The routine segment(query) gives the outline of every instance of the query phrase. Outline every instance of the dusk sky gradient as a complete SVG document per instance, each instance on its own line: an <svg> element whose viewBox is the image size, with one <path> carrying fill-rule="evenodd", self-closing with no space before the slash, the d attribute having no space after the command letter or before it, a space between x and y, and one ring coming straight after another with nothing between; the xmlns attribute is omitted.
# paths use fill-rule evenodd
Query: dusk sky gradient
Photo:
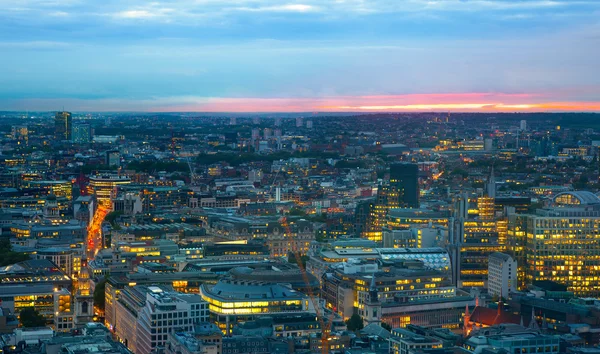
<svg viewBox="0 0 600 354"><path fill-rule="evenodd" d="M0 0L0 110L51 110L92 111L312 112L317 111L600 111L600 0L438 0L171 0Z"/></svg>

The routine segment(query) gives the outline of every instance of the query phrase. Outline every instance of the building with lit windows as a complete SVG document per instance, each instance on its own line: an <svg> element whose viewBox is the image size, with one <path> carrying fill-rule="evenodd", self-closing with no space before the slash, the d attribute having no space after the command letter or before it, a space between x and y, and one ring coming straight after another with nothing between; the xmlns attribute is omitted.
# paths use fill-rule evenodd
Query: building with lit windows
<svg viewBox="0 0 600 354"><path fill-rule="evenodd" d="M216 285L204 284L200 286L200 294L204 300L208 302L212 321L216 323L225 334L230 333L233 324L242 321L253 320L259 316L265 316L276 317L310 313L315 314L315 310L308 296L282 284L259 281L237 280L230 277L225 277L218 281Z"/></svg>
<svg viewBox="0 0 600 354"><path fill-rule="evenodd" d="M410 163L397 163L390 166L390 178L389 183L379 186L376 198L374 202L369 204L369 213L366 228L361 233L361 237L369 239L378 242L382 241L382 231L386 224L386 218L389 210L397 208L419 208L419 200L418 165Z"/></svg>
<svg viewBox="0 0 600 354"><path fill-rule="evenodd" d="M112 198L116 197L115 190L120 186L130 184L131 181L129 177L122 176L118 175L95 175L89 177L89 182L88 191L90 195L95 195L97 200L100 205L110 205Z"/></svg>
<svg viewBox="0 0 600 354"><path fill-rule="evenodd" d="M422 261L406 261L367 263L348 262L333 267L332 271L323 275L322 297L325 301L326 306L347 319L355 312L368 322L374 322L370 316L374 309L378 321L386 323L394 327L405 327L410 324L431 328L441 328L460 329L465 306L474 304L474 299L467 294L458 290L453 286L448 273L425 268Z"/></svg>
<svg viewBox="0 0 600 354"><path fill-rule="evenodd" d="M63 197L70 201L72 198L73 183L70 181L53 181L44 180L40 181L32 181L24 182L24 186L28 188L39 188L47 191L48 194L52 194L57 197Z"/></svg>
<svg viewBox="0 0 600 354"><path fill-rule="evenodd" d="M45 259L51 261L56 265L66 274L71 277L79 273L81 269L81 262L83 254L83 248L79 249L69 248L45 248L37 250L35 257L38 259Z"/></svg>
<svg viewBox="0 0 600 354"><path fill-rule="evenodd" d="M54 319L54 292L56 287L50 284L37 284L33 283L26 285L8 285L3 283L0 287L0 298L2 301L2 307L6 308L17 316L23 309L33 307L43 316L45 317L48 323L52 323Z"/></svg>
<svg viewBox="0 0 600 354"><path fill-rule="evenodd" d="M55 115L55 126L54 131L55 139L59 141L67 141L71 140L72 136L72 116L70 112L66 112L57 112Z"/></svg>
<svg viewBox="0 0 600 354"><path fill-rule="evenodd" d="M391 335L389 339L390 345L390 353L395 354L409 354L422 349L439 349L443 347L442 341L431 337L420 335L405 329L400 328L396 328L391 331Z"/></svg>
<svg viewBox="0 0 600 354"><path fill-rule="evenodd" d="M5 288L11 285L48 285L59 288L72 286L72 279L62 271L59 267L49 260L45 259L29 260L0 268L0 288Z"/></svg>
<svg viewBox="0 0 600 354"><path fill-rule="evenodd" d="M148 354L156 350L164 349L167 343L169 333L178 332L192 332L195 325L203 322L207 322L209 317L208 305L198 294L186 294L173 291L166 287L154 286L133 286L123 290L116 304L116 317L118 321L115 326L115 333L118 339L133 352L137 354Z"/></svg>
<svg viewBox="0 0 600 354"><path fill-rule="evenodd" d="M87 233L87 229L85 226L74 220L64 223L57 223L46 220L35 220L31 222L15 222L10 225L10 230L16 238L16 244L20 241L24 242L29 239L50 239L59 240L61 239L75 241L80 240L82 243Z"/></svg>
<svg viewBox="0 0 600 354"><path fill-rule="evenodd" d="M337 241L326 244L319 244L319 248L309 254L309 259L306 265L306 270L320 279L330 266L346 262L350 259L357 259L367 261L385 260L389 261L398 260L415 260L422 261L426 268L447 272L451 271L451 263L449 253L444 249L439 247L425 248L377 248L375 242L364 240L353 240L351 241Z"/></svg>
<svg viewBox="0 0 600 354"><path fill-rule="evenodd" d="M351 260L332 267L332 271L323 275L322 296L326 302L327 307L335 311L346 319L356 312L362 315L368 296L373 276L375 276L375 284L378 295L378 300L383 303L393 302L396 297L400 302L417 301L421 299L451 297L456 294L456 290L448 277L448 273L425 268L421 261L393 261L374 263Z"/></svg>
<svg viewBox="0 0 600 354"><path fill-rule="evenodd" d="M119 275L111 275L107 280L105 288L105 324L109 329L114 330L118 321L116 309L116 304L120 297L121 292L126 288L138 285L144 285L148 286L152 285L167 286L181 293L198 293L200 285L204 283L216 284L219 275L210 271L183 271L185 272L167 273L127 273Z"/></svg>
<svg viewBox="0 0 600 354"><path fill-rule="evenodd" d="M549 280L566 285L568 290L579 296L594 297L600 296L600 198L591 192L579 191L561 193L555 196L552 207L537 210L535 214L523 215L510 215L508 228L511 239L509 243L509 250L514 256L518 264L518 275L521 275L520 284L531 284L535 281Z"/></svg>
<svg viewBox="0 0 600 354"><path fill-rule="evenodd" d="M486 287L488 278L488 257L495 252L505 252L507 244L508 221L506 217L496 215L495 208L495 198L488 196L480 196L476 198L470 198L465 195L458 198L455 205L456 227L456 237L449 237L457 252L453 264L456 284L460 287ZM492 178L492 185L487 188L489 193L493 193L494 183Z"/></svg>
<svg viewBox="0 0 600 354"><path fill-rule="evenodd" d="M452 238L454 218L450 217L449 212L441 212L422 209L414 209L398 208L396 209L390 209L386 217L386 224L383 229L383 247L390 248L426 248L444 245L446 241Z"/></svg>

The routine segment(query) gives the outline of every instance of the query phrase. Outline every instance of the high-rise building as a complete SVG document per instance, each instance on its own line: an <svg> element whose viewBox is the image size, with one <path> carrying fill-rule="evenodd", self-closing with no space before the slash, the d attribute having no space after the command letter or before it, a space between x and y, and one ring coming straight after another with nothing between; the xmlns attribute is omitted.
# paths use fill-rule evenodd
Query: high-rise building
<svg viewBox="0 0 600 354"><path fill-rule="evenodd" d="M525 120L521 120L520 123L520 130L522 131L526 131L527 129L527 121Z"/></svg>
<svg viewBox="0 0 600 354"><path fill-rule="evenodd" d="M376 201L372 204L370 209L367 228L361 233L362 237L370 239L378 242L382 240L382 229L385 227L386 217L389 210L397 208L419 208L418 164L408 163L398 163L390 165L390 179L389 184L384 184L378 188Z"/></svg>
<svg viewBox="0 0 600 354"><path fill-rule="evenodd" d="M504 253L496 252L489 255L488 270L488 293L493 296L495 295L507 298L511 292L516 292L517 278L517 262L509 255Z"/></svg>
<svg viewBox="0 0 600 354"><path fill-rule="evenodd" d="M296 126L297 128L301 128L303 125L303 117L297 117L296 120Z"/></svg>
<svg viewBox="0 0 600 354"><path fill-rule="evenodd" d="M418 164L410 163L397 163L390 166L390 185L398 194L393 196L398 199L398 203L401 207L418 208L419 204Z"/></svg>
<svg viewBox="0 0 600 354"><path fill-rule="evenodd" d="M465 195L458 198L455 205L456 228L453 246L457 252L453 257L453 268L456 284L460 287L485 287L488 279L488 257L495 252L502 252L506 251L507 227L507 218L495 216L495 199L487 196L474 198Z"/></svg>
<svg viewBox="0 0 600 354"><path fill-rule="evenodd" d="M72 116L70 112L57 112L55 115L55 138L60 141L71 140L72 136Z"/></svg>
<svg viewBox="0 0 600 354"><path fill-rule="evenodd" d="M548 280L566 285L568 290L579 296L592 297L600 296L600 198L591 192L581 191L559 193L553 200L554 206L537 210L535 214L517 214L509 215L508 231L509 241L508 251L517 259L519 284L521 288L526 284Z"/></svg>
<svg viewBox="0 0 600 354"><path fill-rule="evenodd" d="M79 123L81 124L77 124L73 125L73 133L72 137L74 143L83 144L87 144L91 142L92 140L92 129L90 124L84 123Z"/></svg>
<svg viewBox="0 0 600 354"><path fill-rule="evenodd" d="M89 178L90 181L88 187L88 194L92 194L95 195L97 200L100 205L110 205L111 201L115 197L114 193L116 189L119 186L132 183L131 182L130 178L122 176L114 175L94 175Z"/></svg>

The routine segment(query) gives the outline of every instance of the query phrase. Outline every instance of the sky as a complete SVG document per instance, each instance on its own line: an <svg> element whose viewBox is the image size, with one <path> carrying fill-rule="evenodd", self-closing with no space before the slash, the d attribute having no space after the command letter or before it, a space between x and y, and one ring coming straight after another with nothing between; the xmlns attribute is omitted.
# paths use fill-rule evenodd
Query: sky
<svg viewBox="0 0 600 354"><path fill-rule="evenodd" d="M600 0L224 0L0 0L0 110L124 111L274 112L379 111L589 111L600 112Z"/></svg>

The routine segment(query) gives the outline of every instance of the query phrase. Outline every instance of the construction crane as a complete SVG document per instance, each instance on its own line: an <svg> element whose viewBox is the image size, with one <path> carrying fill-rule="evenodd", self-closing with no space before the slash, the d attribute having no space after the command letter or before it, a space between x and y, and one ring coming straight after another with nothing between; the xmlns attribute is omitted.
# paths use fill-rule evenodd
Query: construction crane
<svg viewBox="0 0 600 354"><path fill-rule="evenodd" d="M334 316L333 310L327 322L324 318L324 312L321 308L318 300L312 290L310 281L304 265L301 260L301 253L296 242L291 242L292 250L298 266L306 286L308 296L315 310L317 318L321 327L321 350L322 354L327 354L329 351L329 345L328 341ZM287 217L283 216L279 221L282 227L283 227L288 238L292 238L292 234L290 226L287 220Z"/></svg>
<svg viewBox="0 0 600 354"><path fill-rule="evenodd" d="M188 165L190 172L190 183L193 187L195 185L195 181L196 177L195 173L190 161L189 157L190 156L186 157L186 161Z"/></svg>

